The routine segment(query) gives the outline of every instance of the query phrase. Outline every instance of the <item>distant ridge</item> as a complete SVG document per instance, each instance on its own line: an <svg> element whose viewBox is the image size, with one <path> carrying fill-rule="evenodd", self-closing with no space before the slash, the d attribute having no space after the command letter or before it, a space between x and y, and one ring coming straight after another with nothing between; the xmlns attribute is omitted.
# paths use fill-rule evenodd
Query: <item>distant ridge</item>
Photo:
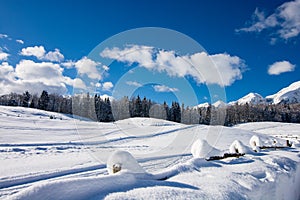
<svg viewBox="0 0 300 200"><path fill-rule="evenodd" d="M278 92L272 95L270 95L264 98L264 97L257 93L253 92L250 93L241 98L236 101L233 101L227 104L219 100L211 105L217 108L223 108L229 105L233 105L235 104L242 105L249 104L253 105L268 104L283 104L296 103L300 103L300 81L297 81L282 89ZM198 108L206 108L211 104L207 103L203 103L194 107L195 109Z"/></svg>

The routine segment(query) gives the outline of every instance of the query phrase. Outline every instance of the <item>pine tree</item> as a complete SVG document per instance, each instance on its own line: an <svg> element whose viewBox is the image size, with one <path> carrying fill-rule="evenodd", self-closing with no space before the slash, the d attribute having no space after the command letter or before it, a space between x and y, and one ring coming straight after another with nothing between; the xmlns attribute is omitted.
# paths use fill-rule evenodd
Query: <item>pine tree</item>
<svg viewBox="0 0 300 200"><path fill-rule="evenodd" d="M24 94L23 92L23 97L22 106L25 107L29 107L29 104L31 103L29 103L31 96L29 92L27 90Z"/></svg>
<svg viewBox="0 0 300 200"><path fill-rule="evenodd" d="M49 100L49 96L47 91L43 90L43 91L38 101L38 106L37 108L42 110L46 110L48 106Z"/></svg>

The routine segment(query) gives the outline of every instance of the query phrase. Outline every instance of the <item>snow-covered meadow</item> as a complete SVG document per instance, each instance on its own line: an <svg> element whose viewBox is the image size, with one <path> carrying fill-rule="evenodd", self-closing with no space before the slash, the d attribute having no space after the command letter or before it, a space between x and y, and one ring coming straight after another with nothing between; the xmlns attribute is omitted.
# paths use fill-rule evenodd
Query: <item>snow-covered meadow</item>
<svg viewBox="0 0 300 200"><path fill-rule="evenodd" d="M243 124L232 127L197 125L186 125L150 118L135 118L109 123L98 123L83 119L75 119L70 116L27 108L0 106L0 199L7 199L300 199L300 124L291 124L268 122ZM292 144L292 148L274 149L262 149L258 152L254 152L253 144L261 143L266 146L285 146L287 138ZM204 159L210 156L218 156L236 151L247 153L243 156L211 161ZM120 167L121 171L112 173L115 166ZM50 119L51 114L55 119Z"/></svg>

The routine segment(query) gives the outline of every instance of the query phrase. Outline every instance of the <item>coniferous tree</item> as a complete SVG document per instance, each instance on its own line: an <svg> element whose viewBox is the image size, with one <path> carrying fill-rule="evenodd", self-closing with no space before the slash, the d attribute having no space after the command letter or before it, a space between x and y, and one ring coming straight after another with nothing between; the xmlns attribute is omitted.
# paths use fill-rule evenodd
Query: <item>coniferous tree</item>
<svg viewBox="0 0 300 200"><path fill-rule="evenodd" d="M37 108L42 110L46 110L48 106L49 100L49 96L47 91L43 90L43 91L38 101L38 106Z"/></svg>
<svg viewBox="0 0 300 200"><path fill-rule="evenodd" d="M23 92L23 97L22 106L25 107L29 107L31 96L29 92L27 90L24 94Z"/></svg>

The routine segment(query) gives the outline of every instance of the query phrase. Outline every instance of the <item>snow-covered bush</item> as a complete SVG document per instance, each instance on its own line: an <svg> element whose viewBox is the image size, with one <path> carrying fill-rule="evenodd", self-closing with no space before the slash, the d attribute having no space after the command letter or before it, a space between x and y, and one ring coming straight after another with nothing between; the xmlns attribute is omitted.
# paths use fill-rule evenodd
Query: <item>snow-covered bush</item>
<svg viewBox="0 0 300 200"><path fill-rule="evenodd" d="M249 140L250 145L254 151L259 152L260 150L259 146L260 148L263 144L261 140L257 135L253 135L250 140L250 142Z"/></svg>
<svg viewBox="0 0 300 200"><path fill-rule="evenodd" d="M121 171L123 172L124 171L132 173L145 173L145 171L139 164L136 160L129 152L125 151L117 150L119 151L116 151L108 158L107 163L107 169L110 175L118 172Z"/></svg>
<svg viewBox="0 0 300 200"><path fill-rule="evenodd" d="M237 140L235 140L231 145L229 149L229 152L232 153L238 153L243 154L250 153L251 151L249 147L244 145L241 141Z"/></svg>
<svg viewBox="0 0 300 200"><path fill-rule="evenodd" d="M197 139L193 144L191 148L191 152L194 158L206 158L212 156L217 156L221 155L221 151L213 147L205 140Z"/></svg>

